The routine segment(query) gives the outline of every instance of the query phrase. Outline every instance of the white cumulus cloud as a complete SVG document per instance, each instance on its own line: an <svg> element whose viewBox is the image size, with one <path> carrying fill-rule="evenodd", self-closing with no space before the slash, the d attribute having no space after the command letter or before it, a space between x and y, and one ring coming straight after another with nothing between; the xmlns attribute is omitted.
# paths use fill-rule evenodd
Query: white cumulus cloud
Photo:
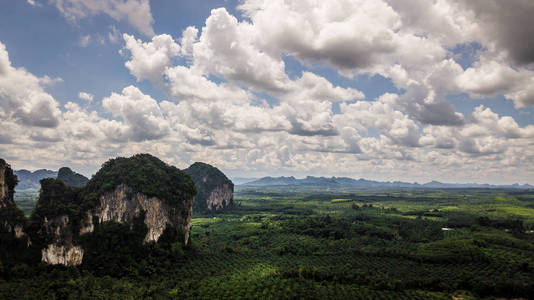
<svg viewBox="0 0 534 300"><path fill-rule="evenodd" d="M87 102L92 102L94 98L94 95L86 92L79 92L78 97L82 100L89 101Z"/></svg>
<svg viewBox="0 0 534 300"><path fill-rule="evenodd" d="M117 21L125 20L129 23L141 33L146 36L154 36L154 31L152 25L154 21L151 13L149 0L49 0L50 3L54 4L61 13L69 20L73 21L102 14L107 15Z"/></svg>

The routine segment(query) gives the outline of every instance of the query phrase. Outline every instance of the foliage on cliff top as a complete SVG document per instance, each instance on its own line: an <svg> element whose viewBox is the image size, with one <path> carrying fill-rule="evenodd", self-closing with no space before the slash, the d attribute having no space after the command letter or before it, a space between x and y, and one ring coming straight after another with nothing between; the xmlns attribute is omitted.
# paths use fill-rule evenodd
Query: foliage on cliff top
<svg viewBox="0 0 534 300"><path fill-rule="evenodd" d="M217 168L205 163L200 162L196 162L183 171L193 178L192 179L197 187L198 191L195 202L195 209L207 209L206 200L215 188L224 184L228 184L233 192L234 185L231 180L228 179L226 175Z"/></svg>
<svg viewBox="0 0 534 300"><path fill-rule="evenodd" d="M226 175L217 168L208 164L200 162L196 162L183 171L193 178L194 183L201 182L205 176L207 179L206 183L210 183L218 185L226 183L231 185L233 188L233 183L228 179Z"/></svg>
<svg viewBox="0 0 534 300"><path fill-rule="evenodd" d="M13 171L10 166L5 160L0 158L0 166L4 166L5 168L4 172L5 178L5 182L8 188L8 198L12 200L13 199L14 191L15 186L18 184L18 179L16 175L14 175Z"/></svg>
<svg viewBox="0 0 534 300"><path fill-rule="evenodd" d="M32 214L32 220L39 220L38 223L45 217L50 218L61 215L77 216L81 214L82 210L80 207L82 202L80 196L81 188L71 187L67 186L64 182L58 179L50 178L45 178L40 181L41 187L39 196L39 200Z"/></svg>
<svg viewBox="0 0 534 300"><path fill-rule="evenodd" d="M59 169L57 179L59 179L65 183L65 185L75 187L82 187L86 185L89 180L89 179L82 175L78 173L72 171L69 167L63 167Z"/></svg>
<svg viewBox="0 0 534 300"><path fill-rule="evenodd" d="M177 168L173 166L168 165L159 159L149 154L138 154L128 158L122 157L111 159L104 163L102 167L89 181L83 190L84 196L84 200L92 204L96 204L100 196L112 191L119 185L124 184L136 192L161 199L170 205L175 205L182 202L196 194L196 189L194 183L188 175Z"/></svg>

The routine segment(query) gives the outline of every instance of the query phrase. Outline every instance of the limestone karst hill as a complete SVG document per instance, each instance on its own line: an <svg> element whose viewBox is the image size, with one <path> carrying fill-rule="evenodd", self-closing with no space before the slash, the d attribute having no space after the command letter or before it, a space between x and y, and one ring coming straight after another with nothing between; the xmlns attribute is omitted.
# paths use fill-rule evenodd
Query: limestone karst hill
<svg viewBox="0 0 534 300"><path fill-rule="evenodd" d="M194 205L195 211L219 211L233 204L234 183L226 177L226 175L217 168L205 163L200 162L196 162L184 170L193 180L198 190Z"/></svg>
<svg viewBox="0 0 534 300"><path fill-rule="evenodd" d="M4 159L0 159L0 208L9 207L15 205L13 199L14 191L14 187L17 185L18 181L17 177L13 174L13 170L11 168L9 164L8 165Z"/></svg>
<svg viewBox="0 0 534 300"><path fill-rule="evenodd" d="M148 248L160 248L166 250L188 244L194 198L196 194L195 185L189 176L175 167L166 164L157 158L148 154L139 154L128 158L120 157L107 161L83 188L67 186L61 179L50 178L42 179L39 200L30 219L24 225L24 231L29 234L28 252L34 261L43 261L50 264L77 265L88 262L93 266L112 263L120 267L135 262L135 258L145 256ZM15 185L3 183L2 193L10 193ZM3 206L0 211L6 212Z"/></svg>
<svg viewBox="0 0 534 300"><path fill-rule="evenodd" d="M29 244L29 240L25 230L26 220L23 211L18 208L14 201L14 189L18 181L9 164L4 160L0 158L0 262L4 262L3 264L8 265L12 262L17 261L24 258L26 250Z"/></svg>
<svg viewBox="0 0 534 300"><path fill-rule="evenodd" d="M71 169L67 167L63 167L58 170L57 180L58 179L59 179L65 183L65 185L73 187L82 187L86 185L89 180L89 179L82 175L71 170Z"/></svg>

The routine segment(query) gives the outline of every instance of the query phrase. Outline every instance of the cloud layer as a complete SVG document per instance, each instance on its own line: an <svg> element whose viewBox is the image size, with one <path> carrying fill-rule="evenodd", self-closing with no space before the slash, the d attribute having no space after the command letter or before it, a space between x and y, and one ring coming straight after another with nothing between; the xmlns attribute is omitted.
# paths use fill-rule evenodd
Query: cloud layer
<svg viewBox="0 0 534 300"><path fill-rule="evenodd" d="M145 36L154 36L153 26L154 21L151 13L149 0L48 0L51 4L55 5L64 17L75 23L77 20L103 14L107 15L117 21L125 20L132 26ZM35 0L27 1L32 5L36 5Z"/></svg>
<svg viewBox="0 0 534 300"><path fill-rule="evenodd" d="M11 65L5 45L0 44L0 113L6 130L0 137L0 148L11 156L46 159L59 152L75 163L98 164L112 155L150 152L182 167L195 160L204 160L240 174L297 173L344 175L383 179L483 181L498 183L517 181L534 183L534 125L520 126L512 116L499 115L483 103L467 114L458 112L447 96L462 94L474 99L503 96L513 102L517 109L534 105L533 31L523 24L534 11L531 1L501 1L347 0L325 1L303 0L242 1L238 8L241 18L232 15L224 8L213 9L202 28L187 27L180 36L155 35L148 1L139 0L79 1L53 1L65 17L74 20L104 13L117 20L127 19L143 36L123 34L121 54L125 67L135 79L130 85L99 100L89 93L80 92L79 98L100 105L98 113L71 102L60 107L57 101L43 89L47 81ZM399 93L385 93L371 100L359 89L337 85L324 74L323 69L331 70L344 79L355 82L362 76L379 76L391 81ZM163 92L168 99L155 99L135 85L145 81ZM470 63L461 63L457 49L475 44ZM302 72L290 74L286 65L288 56L301 65ZM12 137L9 132L21 133Z"/></svg>

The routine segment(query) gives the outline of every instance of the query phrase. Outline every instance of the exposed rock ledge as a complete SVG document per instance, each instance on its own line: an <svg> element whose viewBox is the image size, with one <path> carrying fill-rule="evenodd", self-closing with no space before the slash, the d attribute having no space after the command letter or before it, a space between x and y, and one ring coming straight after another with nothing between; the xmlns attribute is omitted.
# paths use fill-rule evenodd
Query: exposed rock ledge
<svg viewBox="0 0 534 300"><path fill-rule="evenodd" d="M69 266L80 265L83 258L83 250L81 247L73 245L72 238L73 240L73 234L69 224L71 219L66 215L61 215L49 220L46 216L42 225L42 229L46 235L50 237L53 242L47 246L48 247L41 250L42 261L51 264L61 264Z"/></svg>
<svg viewBox="0 0 534 300"><path fill-rule="evenodd" d="M75 246L71 245L67 246L54 244L49 244L47 248L42 250L42 261L51 264L60 264L68 266L76 266L82 263L84 251L80 246Z"/></svg>
<svg viewBox="0 0 534 300"><path fill-rule="evenodd" d="M228 206L232 203L233 197L233 191L229 184L223 184L222 186L218 186L212 190L206 202L207 206L209 210L220 210Z"/></svg>
<svg viewBox="0 0 534 300"><path fill-rule="evenodd" d="M149 197L140 193L133 193L130 188L125 185L120 185L112 192L101 196L99 206L87 213L79 228L80 236L94 231L93 217L97 218L100 223L111 221L133 225L133 219L140 215L141 211L145 211L145 221L148 231L144 242L157 241L169 224L184 233L184 244L188 243L189 237L193 198L175 208L171 208L161 200L155 197ZM53 243L49 244L47 248L42 249L42 261L52 264L61 264L69 266L80 265L83 259L83 249L72 242L73 235L68 216L64 215L49 221L45 218L44 227L47 233L53 237Z"/></svg>
<svg viewBox="0 0 534 300"><path fill-rule="evenodd" d="M145 238L145 242L157 241L169 223L173 223L169 219L169 214L170 208L159 199L154 197L149 198L145 195L140 193L136 193L130 198L128 198L129 189L126 185L121 185L116 188L114 192L105 195L100 198L100 205L96 210L94 215L98 217L100 223L110 221L114 221L120 223L127 223L132 224L134 218L140 215L141 210L145 211L145 219L144 221L148 228L148 232Z"/></svg>

